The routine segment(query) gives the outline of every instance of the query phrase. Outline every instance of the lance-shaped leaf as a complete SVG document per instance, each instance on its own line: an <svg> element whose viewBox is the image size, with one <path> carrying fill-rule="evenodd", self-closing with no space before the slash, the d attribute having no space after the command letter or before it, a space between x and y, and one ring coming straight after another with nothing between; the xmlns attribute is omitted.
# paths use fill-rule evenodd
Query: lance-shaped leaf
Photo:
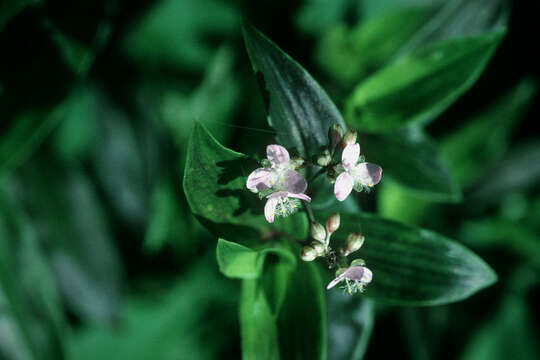
<svg viewBox="0 0 540 360"><path fill-rule="evenodd" d="M364 259L373 273L373 279L366 291L366 295L380 301L398 305L436 305L459 301L494 283L497 277L493 270L479 257L459 243L428 230L412 227L363 213L341 215L341 226L334 236L335 239L344 239L350 232L360 232L366 237L363 247L352 255Z"/></svg>
<svg viewBox="0 0 540 360"><path fill-rule="evenodd" d="M452 104L455 100L472 86L485 68L505 32L500 31L479 36L451 40L424 47L401 59L397 62L380 70L359 84L346 103L346 115L348 124L357 129L368 131L387 131L410 124L425 124L432 120Z"/></svg>
<svg viewBox="0 0 540 360"><path fill-rule="evenodd" d="M363 133L360 138L362 151L370 161L383 166L385 176L400 185L431 200L444 201L456 201L460 199L461 195L458 185L451 175L449 169L441 158L434 143L420 129L410 128L386 134Z"/></svg>
<svg viewBox="0 0 540 360"><path fill-rule="evenodd" d="M330 126L335 123L344 126L342 118L336 107L325 92L306 70L250 24L243 23L243 31L245 43L254 70L261 80L263 95L267 108L269 124L278 132L277 138L278 142L286 147L296 147L302 156L314 155L323 146L327 144L327 133Z"/></svg>
<svg viewBox="0 0 540 360"><path fill-rule="evenodd" d="M231 239L242 239L249 238L253 240L263 234L271 234L279 231L300 239L306 235L307 223L304 214L297 214L284 218L278 218L273 225L266 222L263 209L265 201L260 199L246 188L246 180L249 173L260 166L252 159L243 154L233 151L222 146L206 130L200 123L196 124L189 142L183 183L185 195L193 213L208 229L219 236Z"/></svg>

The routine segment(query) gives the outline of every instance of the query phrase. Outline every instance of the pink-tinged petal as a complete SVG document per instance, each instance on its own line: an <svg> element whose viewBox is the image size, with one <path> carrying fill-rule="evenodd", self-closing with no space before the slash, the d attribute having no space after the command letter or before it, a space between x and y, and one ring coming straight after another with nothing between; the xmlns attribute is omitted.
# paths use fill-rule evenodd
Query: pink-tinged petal
<svg viewBox="0 0 540 360"><path fill-rule="evenodd" d="M286 192L295 193L304 193L307 188L307 183L305 179L297 172L293 170L288 170L283 174L279 180L281 185Z"/></svg>
<svg viewBox="0 0 540 360"><path fill-rule="evenodd" d="M379 183L382 177L382 168L376 164L368 163L360 163L354 168L355 177L357 177L362 184L371 187Z"/></svg>
<svg viewBox="0 0 540 360"><path fill-rule="evenodd" d="M277 204L279 200L279 197L274 197L268 199L265 205L264 211L266 219L269 223L273 223L274 221L275 213L275 209Z"/></svg>
<svg viewBox="0 0 540 360"><path fill-rule="evenodd" d="M342 273L333 280L328 284L327 289L328 290L332 288L339 283L345 278L345 273Z"/></svg>
<svg viewBox="0 0 540 360"><path fill-rule="evenodd" d="M307 201L307 202L311 202L311 198L305 194L301 193L300 194L288 193L288 197L296 198Z"/></svg>
<svg viewBox="0 0 540 360"><path fill-rule="evenodd" d="M284 198L289 196L289 193L285 191L277 191L279 192L275 192L267 196L268 199L277 198Z"/></svg>
<svg viewBox="0 0 540 360"><path fill-rule="evenodd" d="M344 273L345 278L350 279L348 280L360 281L366 284L370 283L372 280L372 274L371 270L366 267L360 266L350 266Z"/></svg>
<svg viewBox="0 0 540 360"><path fill-rule="evenodd" d="M251 173L248 177L246 182L246 186L249 190L254 191L259 191L267 189L272 186L273 171L269 169L263 168L258 168Z"/></svg>
<svg viewBox="0 0 540 360"><path fill-rule="evenodd" d="M358 161L360 153L360 145L357 143L353 144L351 144L346 146L342 153L342 164L346 170L347 170L355 165Z"/></svg>
<svg viewBox="0 0 540 360"><path fill-rule="evenodd" d="M346 172L344 172L338 176L334 185L334 191L336 198L340 201L344 201L352 191L354 184L354 178Z"/></svg>
<svg viewBox="0 0 540 360"><path fill-rule="evenodd" d="M268 160L273 164L271 165L284 165L290 162L290 157L288 152L283 146L277 145L273 144L275 145L268 145L266 151L267 149L267 156Z"/></svg>

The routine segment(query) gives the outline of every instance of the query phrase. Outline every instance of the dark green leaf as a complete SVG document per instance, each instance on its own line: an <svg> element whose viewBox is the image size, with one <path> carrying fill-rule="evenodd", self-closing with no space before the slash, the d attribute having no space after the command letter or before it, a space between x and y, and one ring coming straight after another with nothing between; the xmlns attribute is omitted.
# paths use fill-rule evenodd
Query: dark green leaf
<svg viewBox="0 0 540 360"><path fill-rule="evenodd" d="M297 148L301 156L310 156L318 152L320 147L326 145L328 129L332 124L337 123L344 126L341 115L326 93L308 72L250 24L244 23L243 30L245 44L254 70L262 81L261 87L267 108L269 124L276 130L278 143L289 148Z"/></svg>
<svg viewBox="0 0 540 360"><path fill-rule="evenodd" d="M455 39L425 47L393 64L382 69L365 80L357 87L347 102L347 121L349 125L360 130L381 132L390 130L410 124L425 124L432 120L453 103L457 98L471 87L481 74L502 38L504 33L498 32L475 37Z"/></svg>
<svg viewBox="0 0 540 360"><path fill-rule="evenodd" d="M259 251L256 251L242 245L224 240L225 239L219 239L217 244L216 255L220 271L225 275L232 278L251 279L259 277L263 269L265 259L268 254L272 254L280 257L280 260L286 263L293 267L296 265L296 258L290 252L283 249L275 247L271 248L265 248Z"/></svg>
<svg viewBox="0 0 540 360"><path fill-rule="evenodd" d="M537 86L530 80L524 80L500 98L495 100L492 105L480 113L465 121L463 125L448 136L443 139L440 147L442 155L448 160L452 172L459 180L464 185L468 184L484 170L491 165L508 150L511 135L537 90Z"/></svg>
<svg viewBox="0 0 540 360"><path fill-rule="evenodd" d="M439 201L457 201L462 197L458 186L451 175L446 165L439 155L435 144L421 130L414 128L409 128L385 134L362 133L359 140L362 149L362 153L366 155L368 161L375 163L382 167L384 172L383 179L387 176L391 180L404 187L429 199Z"/></svg>
<svg viewBox="0 0 540 360"><path fill-rule="evenodd" d="M365 294L380 301L400 305L437 305L461 300L494 283L497 277L493 270L480 258L462 245L445 237L424 229L412 227L364 213L341 215L341 226L332 239L344 239L350 232L359 232L365 235L365 244L354 256L363 258L373 273L373 281L368 287Z"/></svg>
<svg viewBox="0 0 540 360"><path fill-rule="evenodd" d="M42 1L38 0L4 0L0 5L0 31L2 31L4 27L11 19L13 17L23 10L28 6L38 4Z"/></svg>
<svg viewBox="0 0 540 360"><path fill-rule="evenodd" d="M192 211L204 225L216 234L225 238L240 240L248 238L254 240L262 234L272 234L277 230L295 238L301 239L306 235L307 224L304 214L296 214L287 218L276 220L275 224L270 224L266 222L263 211L264 201L259 199L257 195L246 189L245 184L248 174L259 167L255 161L242 154L223 147L211 136L201 124L197 123L194 129L189 143L183 184L185 194Z"/></svg>

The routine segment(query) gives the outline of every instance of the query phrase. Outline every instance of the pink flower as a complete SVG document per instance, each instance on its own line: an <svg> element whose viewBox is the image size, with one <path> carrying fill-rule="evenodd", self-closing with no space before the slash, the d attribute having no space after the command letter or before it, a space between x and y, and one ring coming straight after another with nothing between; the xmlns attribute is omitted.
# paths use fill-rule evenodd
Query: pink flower
<svg viewBox="0 0 540 360"><path fill-rule="evenodd" d="M353 188L359 192L363 186L371 187L377 184L380 180L382 176L382 169L377 165L365 162L358 163L360 152L360 145L356 143L347 145L343 151L342 156L342 164L344 171L337 178L334 187L334 191L336 198L340 201L344 201L351 192Z"/></svg>
<svg viewBox="0 0 540 360"><path fill-rule="evenodd" d="M366 267L362 266L351 266L329 283L327 287L328 290L332 288L344 280L346 281L346 286L349 293L353 293L358 291L362 292L367 284L369 284L372 280L372 274L371 270Z"/></svg>
<svg viewBox="0 0 540 360"><path fill-rule="evenodd" d="M271 166L256 169L249 175L246 183L246 187L253 192L271 193L267 196L267 202L265 206L265 216L268 222L273 223L275 215L282 216L287 216L295 212L299 206L300 202L296 199L311 201L310 197L304 194L307 188L307 182L300 174L293 169L288 151L283 147L279 145L267 145L267 158Z"/></svg>

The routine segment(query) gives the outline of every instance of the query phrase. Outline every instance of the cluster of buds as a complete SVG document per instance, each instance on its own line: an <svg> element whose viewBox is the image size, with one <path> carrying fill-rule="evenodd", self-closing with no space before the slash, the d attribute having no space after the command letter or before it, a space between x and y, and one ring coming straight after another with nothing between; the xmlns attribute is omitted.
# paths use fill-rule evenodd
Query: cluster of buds
<svg viewBox="0 0 540 360"><path fill-rule="evenodd" d="M303 247L300 256L305 261L312 261L319 257L328 255L331 249L329 245L331 236L340 226L340 217L339 212L328 217L326 224L326 228L321 224L317 222L312 222L310 226L310 234L314 241L309 245Z"/></svg>

